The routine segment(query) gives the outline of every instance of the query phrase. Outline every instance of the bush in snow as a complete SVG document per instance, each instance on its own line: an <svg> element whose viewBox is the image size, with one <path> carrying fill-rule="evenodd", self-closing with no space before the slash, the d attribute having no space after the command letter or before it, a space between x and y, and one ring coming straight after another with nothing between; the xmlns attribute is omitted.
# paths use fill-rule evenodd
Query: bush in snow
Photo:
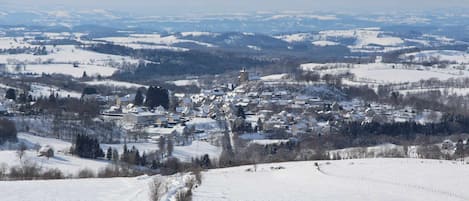
<svg viewBox="0 0 469 201"><path fill-rule="evenodd" d="M160 189L162 185L161 181L158 178L154 178L150 184L150 197L151 201L159 201L161 195L160 194Z"/></svg>
<svg viewBox="0 0 469 201"><path fill-rule="evenodd" d="M10 120L1 118L0 121L0 144L2 144L8 141L9 142L16 142L17 140L17 131L16 126L14 122Z"/></svg>
<svg viewBox="0 0 469 201"><path fill-rule="evenodd" d="M78 173L78 178L92 178L96 177L96 175L93 170L86 168L81 170Z"/></svg>

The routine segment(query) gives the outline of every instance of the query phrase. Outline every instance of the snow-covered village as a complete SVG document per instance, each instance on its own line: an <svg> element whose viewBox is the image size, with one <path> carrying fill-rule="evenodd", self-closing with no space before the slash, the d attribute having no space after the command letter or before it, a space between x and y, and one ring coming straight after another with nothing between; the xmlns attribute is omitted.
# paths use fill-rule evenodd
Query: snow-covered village
<svg viewBox="0 0 469 201"><path fill-rule="evenodd" d="M100 3L87 0L80 4L55 0L17 2L7 0L0 8L0 190L0 201L284 201L443 200L469 200L469 192L464 188L469 182L469 21L464 2L456 0L443 4L434 0L422 7L420 0L413 0L395 5L358 0L355 5L339 0L314 0L314 6L296 0L288 4L273 0L271 7L264 7L260 1L216 3L204 0L198 3L137 0L117 2L106 0ZM342 3L352 10L355 6L372 9L378 12L343 12ZM180 3L185 3L192 9L178 8ZM251 10L241 9L250 4Z"/></svg>

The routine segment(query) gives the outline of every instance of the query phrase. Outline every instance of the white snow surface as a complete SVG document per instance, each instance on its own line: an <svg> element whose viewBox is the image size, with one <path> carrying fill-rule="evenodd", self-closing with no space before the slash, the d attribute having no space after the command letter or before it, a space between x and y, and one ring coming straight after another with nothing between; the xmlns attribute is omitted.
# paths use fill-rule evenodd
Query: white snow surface
<svg viewBox="0 0 469 201"><path fill-rule="evenodd" d="M173 156L181 160L181 161L190 162L193 158L197 158L206 154L207 154L212 158L218 158L222 151L221 147L214 146L207 142L201 141L193 141L190 145L184 146L174 146ZM158 150L158 143L127 143L127 146L130 150L134 145L138 149L140 153L144 152L149 153ZM101 147L103 150L107 150L109 146L117 150L120 154L123 152L123 148L124 144L102 144Z"/></svg>
<svg viewBox="0 0 469 201"><path fill-rule="evenodd" d="M189 50L185 48L173 47L172 45L180 43L190 43L202 46L209 47L214 47L214 45L207 43L191 40L181 39L174 35L170 35L164 36L160 34L132 34L126 37L113 37L97 38L97 40L101 40L111 42L118 44L127 46L132 45L139 45L146 44L144 45L154 46L156 45L155 49L158 49L158 47L166 47L166 49L171 49L175 51L185 51ZM187 36L191 35L194 36L194 34L199 36L203 33L185 33L181 34Z"/></svg>
<svg viewBox="0 0 469 201"><path fill-rule="evenodd" d="M395 46L405 43L401 38L389 36L387 35L378 28L361 28L363 29L341 30L335 30L321 31L319 34L321 39L325 40L337 38L353 38L357 40L354 45L349 48L362 48L369 45L391 46Z"/></svg>
<svg viewBox="0 0 469 201"><path fill-rule="evenodd" d="M177 86L187 86L194 85L198 86L199 85L199 81L196 79L186 79L184 80L179 80L171 81L167 81L167 83L171 83Z"/></svg>
<svg viewBox="0 0 469 201"><path fill-rule="evenodd" d="M264 81L273 81L284 80L289 77L289 75L285 73L283 74L274 74L261 77L260 79Z"/></svg>
<svg viewBox="0 0 469 201"><path fill-rule="evenodd" d="M38 200L49 201L150 201L149 195L149 183L151 179L150 177L140 176L142 177L128 178L87 179L48 180L24 181L4 181L0 182L0 186L3 190L0 193L3 201L34 201Z"/></svg>
<svg viewBox="0 0 469 201"><path fill-rule="evenodd" d="M469 200L469 193L465 188L469 183L469 166L453 161L424 160L416 159L359 159L355 160L327 161L319 161L319 171L313 161L301 162L293 162L257 165L256 172L246 170L249 169L254 170L254 166L244 166L231 168L210 170L204 173L202 185L193 192L193 201L232 201L239 200L262 201L266 200L273 201L283 201L287 200L304 201L316 200L327 201L345 200L350 201L375 200L386 201L404 200L411 201Z"/></svg>
<svg viewBox="0 0 469 201"><path fill-rule="evenodd" d="M112 67L93 65L81 65L78 67L73 67L72 64L31 64L26 66L24 69L20 69L19 73L46 74L60 74L69 75L78 78L82 77L84 72L86 72L87 76L95 76L99 75L104 76L110 76L118 70ZM15 73L19 72L11 68L10 67L9 71Z"/></svg>
<svg viewBox="0 0 469 201"><path fill-rule="evenodd" d="M64 90L58 87L51 86L40 84L32 84L31 87L30 95L37 98L40 97L47 97L51 95L52 94L58 94L60 98L61 97L66 97L79 98L81 97L81 93L74 91L70 91Z"/></svg>
<svg viewBox="0 0 469 201"><path fill-rule="evenodd" d="M426 51L422 51L417 53L413 53L405 54L405 57L414 56L416 61L422 60L423 61L429 61L433 58L436 58L441 61L455 62L458 63L465 64L469 63L469 55L467 52L452 50L428 50Z"/></svg>
<svg viewBox="0 0 469 201"><path fill-rule="evenodd" d="M134 88L147 87L144 85L134 83L121 81L109 80L96 80L92 81L84 82L85 84L90 85L102 85L112 87L117 87L130 88Z"/></svg>
<svg viewBox="0 0 469 201"><path fill-rule="evenodd" d="M348 72L353 73L355 76L354 84L360 82L367 83L394 83L417 82L421 80L427 80L433 78L441 80L447 80L451 78L462 78L469 77L469 73L465 71L453 69L450 65L447 69L430 68L419 65L414 65L410 67L403 66L402 64L382 63L356 64L350 65L351 64L331 63L327 64L307 63L300 66L301 69L307 71L314 71L323 74L342 74Z"/></svg>
<svg viewBox="0 0 469 201"><path fill-rule="evenodd" d="M47 47L48 52L53 50L53 52L47 55L20 54L4 54L0 55L0 63L20 63L18 62L29 64L38 64L46 62L59 63L66 63L71 64L77 62L81 64L94 65L104 65L108 66L114 64L126 62L135 64L139 61L129 57L106 54L85 50L76 47L72 45L61 45L54 47Z"/></svg>
<svg viewBox="0 0 469 201"><path fill-rule="evenodd" d="M332 46L339 45L339 43L330 41L322 40L320 41L316 41L312 42L313 45L318 46L324 47L327 46Z"/></svg>
<svg viewBox="0 0 469 201"><path fill-rule="evenodd" d="M81 170L86 168L96 172L109 164L108 161L102 160L94 160L81 158L66 154L71 147L71 143L56 139L41 137L26 133L19 133L18 136L19 142L25 143L29 148L26 152L25 156L20 160L15 149L13 149L17 144L10 145L10 149L8 149L7 145L0 147L0 164L4 163L9 167L19 165L24 162L35 163L44 169L57 168L63 172L66 176L70 174L74 176ZM48 159L45 157L37 157L37 151L33 149L39 147L46 145L51 146L54 150L54 156Z"/></svg>

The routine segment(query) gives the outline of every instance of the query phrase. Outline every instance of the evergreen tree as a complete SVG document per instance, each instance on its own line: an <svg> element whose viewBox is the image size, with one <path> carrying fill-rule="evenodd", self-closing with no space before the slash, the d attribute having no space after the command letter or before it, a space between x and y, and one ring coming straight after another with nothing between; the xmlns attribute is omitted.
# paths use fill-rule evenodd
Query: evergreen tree
<svg viewBox="0 0 469 201"><path fill-rule="evenodd" d="M129 151L127 147L127 144L124 144L123 151L121 158L121 161L126 162L130 161L129 160Z"/></svg>
<svg viewBox="0 0 469 201"><path fill-rule="evenodd" d="M456 149L454 155L456 156L454 157L460 158L464 158L465 153L464 148L464 144L462 139L459 139L456 145Z"/></svg>
<svg viewBox="0 0 469 201"><path fill-rule="evenodd" d="M158 143L159 150L161 154L162 157L164 157L166 150L166 141L165 137L161 136L160 137Z"/></svg>
<svg viewBox="0 0 469 201"><path fill-rule="evenodd" d="M116 162L119 160L119 154L117 150L115 149L113 149L112 154L112 159L115 163Z"/></svg>
<svg viewBox="0 0 469 201"><path fill-rule="evenodd" d="M97 89L93 87L85 87L82 92L82 96L87 95L98 94Z"/></svg>
<svg viewBox="0 0 469 201"><path fill-rule="evenodd" d="M134 105L140 106L143 105L144 99L143 95L141 91L142 90L137 90L137 91L134 101Z"/></svg>
<svg viewBox="0 0 469 201"><path fill-rule="evenodd" d="M105 156L103 151L100 147L98 140L85 135L78 134L77 136L73 146L75 148L74 150L74 154L78 155L79 157L96 159L96 158Z"/></svg>
<svg viewBox="0 0 469 201"><path fill-rule="evenodd" d="M158 86L156 87L151 85L147 91L145 102L145 106L152 108L160 106L162 106L166 109L170 108L169 107L169 93L167 89L162 88Z"/></svg>
<svg viewBox="0 0 469 201"><path fill-rule="evenodd" d="M206 155L203 155L200 161L200 167L204 168L205 169L211 168L211 162L208 154L204 154Z"/></svg>
<svg viewBox="0 0 469 201"><path fill-rule="evenodd" d="M16 90L12 88L9 88L6 92L5 98L8 99L12 100L16 100Z"/></svg>
<svg viewBox="0 0 469 201"><path fill-rule="evenodd" d="M83 71L82 78L87 78L88 77L86 71Z"/></svg>
<svg viewBox="0 0 469 201"><path fill-rule="evenodd" d="M112 158L113 153L112 152L112 148L110 147L108 147L106 155L106 159L111 160Z"/></svg>
<svg viewBox="0 0 469 201"><path fill-rule="evenodd" d="M172 156L173 150L174 150L174 146L173 142L171 138L168 138L167 143L167 152L168 156Z"/></svg>
<svg viewBox="0 0 469 201"><path fill-rule="evenodd" d="M154 169L160 168L159 167L159 166L156 160L152 160L151 168Z"/></svg>
<svg viewBox="0 0 469 201"><path fill-rule="evenodd" d="M144 151L141 157L140 164L142 166L146 166L147 164L147 159L146 154Z"/></svg>
<svg viewBox="0 0 469 201"><path fill-rule="evenodd" d="M238 106L237 109L237 114L236 112L237 117L242 117L240 118L246 119L245 113L243 108L240 106Z"/></svg>
<svg viewBox="0 0 469 201"><path fill-rule="evenodd" d="M6 119L1 118L0 121L0 145L7 141L14 142L18 141L17 140L17 132L16 125L13 121Z"/></svg>
<svg viewBox="0 0 469 201"><path fill-rule="evenodd" d="M263 129L263 124L260 118L258 118L257 123L257 129L258 131L262 131Z"/></svg>

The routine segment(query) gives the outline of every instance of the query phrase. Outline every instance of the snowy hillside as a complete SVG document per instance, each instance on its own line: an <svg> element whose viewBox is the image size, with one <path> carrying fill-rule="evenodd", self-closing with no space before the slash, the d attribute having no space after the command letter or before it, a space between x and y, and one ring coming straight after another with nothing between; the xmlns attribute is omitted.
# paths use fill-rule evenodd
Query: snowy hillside
<svg viewBox="0 0 469 201"><path fill-rule="evenodd" d="M256 172L254 166L245 166L230 168L210 170L204 173L202 184L193 191L193 200L200 201L245 200L257 201L266 200L273 201L294 200L301 201L320 200L324 201L333 200L346 200L350 201L375 200L390 201L398 200L453 201L469 199L469 193L464 189L468 184L469 166L460 162L431 160L409 159L361 159L359 160L325 161L318 161L319 169L315 166L315 161L278 163L257 165ZM131 178L84 179L21 181L0 181L0 197L6 201L36 201L39 197L43 200L92 201L150 201L150 191L149 184L154 177L142 176ZM190 178L188 174L178 174L170 176L154 176L163 182L165 191L160 198L165 201L174 200L175 192L184 187L184 181ZM28 192L27 194L17 192Z"/></svg>
<svg viewBox="0 0 469 201"><path fill-rule="evenodd" d="M67 154L71 146L71 143L55 139L36 136L25 133L18 134L19 142L27 145L29 149L25 154L21 161L18 157L15 149L14 149L17 144L3 145L0 149L0 164L4 163L10 167L19 165L23 162L35 163L41 167L47 169L54 168L58 168L66 175L70 174L75 176L81 169L89 169L95 172L105 167L109 164L108 161L100 160L94 160L81 158ZM36 149L46 145L51 146L55 152L55 156L48 159L45 157L38 157Z"/></svg>
<svg viewBox="0 0 469 201"><path fill-rule="evenodd" d="M460 162L410 159L361 159L363 160L319 161L320 171L315 167L314 162L295 162L257 165L257 171L253 172L255 166L246 166L223 169L211 170L203 174L203 181L201 186L194 191L194 201L244 200L259 201L264 200L275 201L292 200L301 201L320 200L324 201L331 200L346 200L350 201L375 200L388 201L403 200L423 200L427 201L434 200L469 200L469 193L464 189L469 183L469 166Z"/></svg>
<svg viewBox="0 0 469 201"><path fill-rule="evenodd" d="M135 200L145 201L149 200L149 195L148 184L151 179L144 177L139 177L137 178L120 178L98 179L84 179L62 180L34 181L28 181L0 182L0 186L3 190L0 193L3 201L34 201L40 199L40 200L57 201L61 200L74 201L130 201L137 201ZM22 192L29 192L27 193L20 193Z"/></svg>

